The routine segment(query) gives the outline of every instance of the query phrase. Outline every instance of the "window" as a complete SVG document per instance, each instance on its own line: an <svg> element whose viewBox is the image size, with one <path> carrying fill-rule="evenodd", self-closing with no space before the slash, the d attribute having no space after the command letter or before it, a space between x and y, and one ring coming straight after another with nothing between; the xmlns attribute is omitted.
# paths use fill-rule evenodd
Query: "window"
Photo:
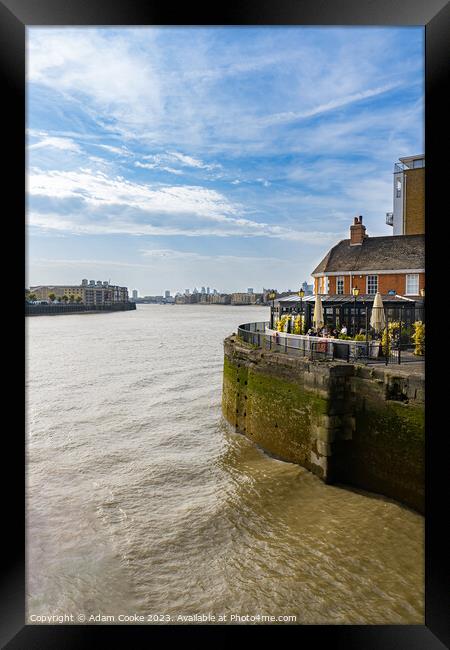
<svg viewBox="0 0 450 650"><path fill-rule="evenodd" d="M401 192L402 184L400 179L398 179L396 183L396 198L398 198L401 196Z"/></svg>
<svg viewBox="0 0 450 650"><path fill-rule="evenodd" d="M344 294L344 277L340 276L341 277L337 277L337 294Z"/></svg>
<svg viewBox="0 0 450 650"><path fill-rule="evenodd" d="M376 294L378 290L378 276L376 275L368 275L367 278L367 294Z"/></svg>
<svg viewBox="0 0 450 650"><path fill-rule="evenodd" d="M419 293L419 275L417 274L407 274L406 277L406 295L418 295Z"/></svg>

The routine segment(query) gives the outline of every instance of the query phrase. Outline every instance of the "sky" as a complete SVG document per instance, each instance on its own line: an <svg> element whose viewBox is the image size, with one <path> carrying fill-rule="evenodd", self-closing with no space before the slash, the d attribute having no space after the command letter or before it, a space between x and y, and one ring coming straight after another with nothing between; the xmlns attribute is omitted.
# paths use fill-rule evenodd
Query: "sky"
<svg viewBox="0 0 450 650"><path fill-rule="evenodd" d="M385 213L392 210L392 171L399 157L424 153L424 28L297 27L221 27L27 28L27 285L80 283L82 278L108 281L139 291L139 295L158 295L206 286L225 292L270 288L297 290L334 243L349 237L349 227L355 215L362 215L369 236L392 235L392 228L385 224Z"/></svg>

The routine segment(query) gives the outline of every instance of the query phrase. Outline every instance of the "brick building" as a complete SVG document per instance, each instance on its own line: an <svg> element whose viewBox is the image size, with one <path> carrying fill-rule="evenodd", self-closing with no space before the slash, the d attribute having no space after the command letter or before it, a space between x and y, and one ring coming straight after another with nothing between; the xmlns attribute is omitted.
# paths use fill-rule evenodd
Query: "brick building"
<svg viewBox="0 0 450 650"><path fill-rule="evenodd" d="M49 300L49 295L54 294L58 299L65 295L69 298L72 296L74 300L81 298L82 303L86 305L97 305L128 302L129 300L127 287L121 287L117 285L112 285L106 281L82 280L81 285L42 285L30 287L30 292L36 295L37 300Z"/></svg>
<svg viewBox="0 0 450 650"><path fill-rule="evenodd" d="M425 286L425 234L413 234L379 237L369 237L362 222L362 216L354 217L354 222L350 228L350 238L339 242L328 252L313 272L315 293L326 295L351 295L353 288L357 288L361 294L372 295L379 291L382 295L400 295L420 300L421 291Z"/></svg>

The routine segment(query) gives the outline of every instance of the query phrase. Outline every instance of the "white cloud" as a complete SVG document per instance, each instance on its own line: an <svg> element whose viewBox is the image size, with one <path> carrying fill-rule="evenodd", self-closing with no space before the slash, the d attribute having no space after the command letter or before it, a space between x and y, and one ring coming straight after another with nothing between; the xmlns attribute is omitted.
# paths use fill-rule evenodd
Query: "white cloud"
<svg viewBox="0 0 450 650"><path fill-rule="evenodd" d="M192 167L196 168L205 169L212 169L221 167L217 164L207 164L200 160L190 156L177 152L167 152L168 156L180 162L184 166Z"/></svg>
<svg viewBox="0 0 450 650"><path fill-rule="evenodd" d="M45 148L52 148L61 150L66 151L72 151L77 153L81 152L80 146L70 138L66 138L46 136L41 140L33 144L29 145L28 149L33 150Z"/></svg>
<svg viewBox="0 0 450 650"><path fill-rule="evenodd" d="M285 123L315 116L353 103L359 101L382 94L399 87L401 84L387 84L387 85L350 94L346 96L342 96L304 111L294 112L287 112L275 114L260 118L258 121L262 126L270 126L276 124Z"/></svg>
<svg viewBox="0 0 450 650"><path fill-rule="evenodd" d="M135 166L139 168L150 169L150 170L157 169L170 173L178 175L182 175L183 171L181 170L165 166L161 166L155 163L142 163L136 160L135 165Z"/></svg>
<svg viewBox="0 0 450 650"><path fill-rule="evenodd" d="M153 188L151 186L127 181L122 176L110 177L100 171L94 172L87 168L69 172L32 170L29 176L28 187L30 195L61 199L77 198L92 206L103 206L120 205L142 209L147 212L192 214L219 221L226 220L228 214L236 214L239 208L231 203L217 191L197 186L168 186Z"/></svg>
<svg viewBox="0 0 450 650"><path fill-rule="evenodd" d="M116 155L124 156L128 157L133 155L125 146L119 147L113 146L111 145L99 144L95 146L97 146L102 148L111 153L118 154Z"/></svg>
<svg viewBox="0 0 450 650"><path fill-rule="evenodd" d="M207 255L195 252L191 252L171 249L140 249L140 252L143 256L158 260L163 259L170 260L196 261L214 262L227 264L230 263L248 263L258 262L262 263L269 262L273 262L283 264L292 262L293 261L279 257L263 256L265 257L238 255L225 255L221 254L211 255Z"/></svg>
<svg viewBox="0 0 450 650"><path fill-rule="evenodd" d="M52 208L40 211L31 205L29 224L36 227L81 233L104 234L109 233L200 236L219 236L268 237L321 244L331 242L336 233L312 231L302 231L292 228L249 219L242 216L243 208L239 204L230 202L225 196L216 191L198 186L153 186L130 182L120 176L112 177L101 171L93 172L89 169L83 168L76 172L44 171L32 168L28 182L28 189L31 199L42 198L48 201L63 201L59 213ZM77 207L71 207L71 202L76 201Z"/></svg>
<svg viewBox="0 0 450 650"><path fill-rule="evenodd" d="M149 57L145 58L134 50L131 41L124 32L122 37L117 34L115 38L109 38L108 30L74 29L49 29L33 28L27 41L28 51L27 80L31 82L47 86L67 96L88 98L104 115L129 125L141 126L147 123L149 119L157 119L162 109L159 80ZM153 33L149 29L146 35L149 47Z"/></svg>

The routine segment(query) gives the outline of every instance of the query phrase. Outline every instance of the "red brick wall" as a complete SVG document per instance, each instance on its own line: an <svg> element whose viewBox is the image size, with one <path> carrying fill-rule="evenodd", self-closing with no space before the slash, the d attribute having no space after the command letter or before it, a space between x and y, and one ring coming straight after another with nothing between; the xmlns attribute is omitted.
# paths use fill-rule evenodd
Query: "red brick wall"
<svg viewBox="0 0 450 650"><path fill-rule="evenodd" d="M406 274L378 274L378 289L381 294L388 294L389 290L393 290L400 295L404 295L406 291ZM351 294L351 289L355 287L358 288L360 293L366 293L366 276L369 274L365 274L360 277L361 274L352 275L352 286L350 286L350 276L344 276L344 294ZM329 294L337 294L336 287L337 276L328 276ZM425 273L419 273L419 290L425 287ZM318 287L318 278L314 278L314 289L316 294Z"/></svg>

